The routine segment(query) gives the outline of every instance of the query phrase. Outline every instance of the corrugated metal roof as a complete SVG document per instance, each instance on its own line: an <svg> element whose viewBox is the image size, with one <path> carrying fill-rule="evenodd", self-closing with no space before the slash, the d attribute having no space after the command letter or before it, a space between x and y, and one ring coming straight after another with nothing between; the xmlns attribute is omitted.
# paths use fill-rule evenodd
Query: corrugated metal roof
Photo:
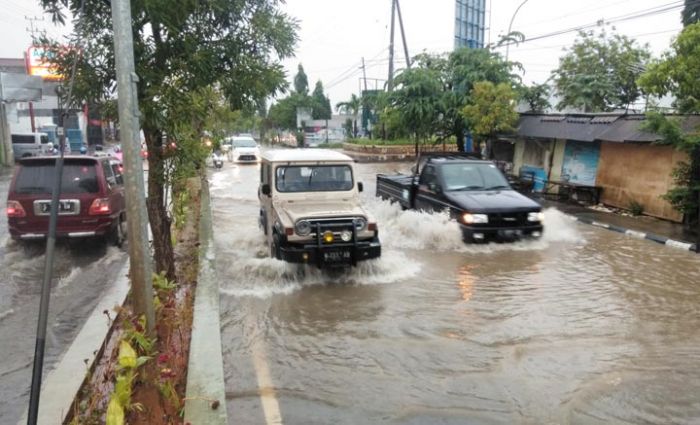
<svg viewBox="0 0 700 425"><path fill-rule="evenodd" d="M521 114L517 132L518 136L528 138L573 140L587 142L599 141L641 143L652 143L660 140L659 136L641 129L646 117L642 114L574 114L570 115L560 114L547 115L529 114ZM677 115L682 120L682 127L685 132L700 131L700 115L687 115L683 116Z"/></svg>

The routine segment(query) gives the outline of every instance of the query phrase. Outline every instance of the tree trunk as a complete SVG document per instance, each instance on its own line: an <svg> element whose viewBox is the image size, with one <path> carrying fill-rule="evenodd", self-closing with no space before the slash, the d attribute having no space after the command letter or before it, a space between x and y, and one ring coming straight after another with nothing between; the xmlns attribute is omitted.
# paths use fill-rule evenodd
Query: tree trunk
<svg viewBox="0 0 700 425"><path fill-rule="evenodd" d="M153 239L155 273L165 272L168 279L175 280L174 254L171 236L171 221L165 203L165 193L166 189L161 132L156 130L144 130L148 152L148 162L149 166L148 179L148 191L147 208Z"/></svg>
<svg viewBox="0 0 700 425"><path fill-rule="evenodd" d="M459 125L455 127L455 134L457 146L459 152L465 152L465 143L464 139L465 137L464 130L463 126Z"/></svg>

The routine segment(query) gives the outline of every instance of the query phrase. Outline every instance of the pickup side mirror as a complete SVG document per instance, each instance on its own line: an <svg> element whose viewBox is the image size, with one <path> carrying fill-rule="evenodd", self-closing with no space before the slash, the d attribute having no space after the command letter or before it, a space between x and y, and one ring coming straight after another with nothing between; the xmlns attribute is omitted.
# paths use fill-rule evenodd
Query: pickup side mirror
<svg viewBox="0 0 700 425"><path fill-rule="evenodd" d="M359 192L363 192L364 189L363 184L362 182L358 182L358 190Z"/></svg>
<svg viewBox="0 0 700 425"><path fill-rule="evenodd" d="M436 183L434 182L432 182L428 184L428 188L432 191L436 193L442 193L441 187Z"/></svg>
<svg viewBox="0 0 700 425"><path fill-rule="evenodd" d="M269 184L263 184L261 188L261 190L262 194L266 196L270 196L271 192L271 189Z"/></svg>

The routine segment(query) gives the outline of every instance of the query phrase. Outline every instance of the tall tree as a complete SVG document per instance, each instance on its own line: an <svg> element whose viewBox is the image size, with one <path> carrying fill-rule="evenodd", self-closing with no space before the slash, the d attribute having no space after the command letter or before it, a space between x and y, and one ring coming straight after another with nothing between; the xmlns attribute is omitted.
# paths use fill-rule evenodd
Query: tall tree
<svg viewBox="0 0 700 425"><path fill-rule="evenodd" d="M515 110L516 93L509 84L505 83L494 84L487 81L476 83L470 94L469 103L463 108L462 112L472 133L476 136L478 145L485 140L487 144L487 150L490 155L493 138L499 133L512 132L518 119L518 114Z"/></svg>
<svg viewBox="0 0 700 425"><path fill-rule="evenodd" d="M671 50L665 53L661 59L653 62L639 80L640 86L648 93L659 97L669 94L674 96L676 109L683 114L700 114L700 85L697 80L700 73L700 21L685 27L672 45ZM648 129L657 133L663 138L663 143L673 146L677 149L689 153L690 163L682 163L676 168L674 175L677 186L667 193L666 199L680 211L686 214L686 224L700 227L700 131L700 127L682 129L680 120L653 112L648 115ZM700 228L696 230L698 237L697 244L700 250Z"/></svg>
<svg viewBox="0 0 700 425"><path fill-rule="evenodd" d="M435 71L425 68L411 68L405 70L395 78L395 90L391 93L390 100L392 107L397 110L402 118L402 124L411 132L415 139L415 151L418 156L420 141L427 139L430 135L434 134L437 127L438 117L441 111L442 89L439 78Z"/></svg>
<svg viewBox="0 0 700 425"><path fill-rule="evenodd" d="M559 66L553 73L554 82L558 94L561 98L557 108L573 107L581 109L586 112L601 112L621 108L627 108L640 97L641 93L636 81L643 71L651 56L648 45L640 46L633 39L617 34L609 36L604 30L597 34L593 32L580 32L574 44L560 60Z"/></svg>
<svg viewBox="0 0 700 425"><path fill-rule="evenodd" d="M488 81L495 84L506 83L516 87L519 83L519 77L513 73L513 69L517 64L505 61L500 55L485 49L476 49L462 48L451 53L446 64L446 70L447 74L445 80L446 88L444 104L444 121L446 125L446 134L456 136L458 150L465 151L464 143L467 127L462 110L469 102L469 95L477 82Z"/></svg>
<svg viewBox="0 0 700 425"><path fill-rule="evenodd" d="M177 8L168 0L131 1L138 102L141 110L141 123L149 153L148 194L147 206L153 237L156 270L166 272L169 277L174 277L174 263L169 214L166 195L169 175L166 168L167 153L162 143L179 135L199 139L206 126L206 115L211 111L197 103L209 98L203 91L216 86L233 109L246 109L284 87L284 72L280 60L292 55L296 39L296 23L281 11L279 0L218 0L178 2ZM76 99L105 100L112 99L116 84L111 9L109 0L85 0L84 16L73 35L85 41L80 48L66 51L53 44L58 55L58 64L67 76L70 56L78 51L81 55L76 79ZM52 14L54 21L65 22L67 13L76 19L82 0L39 0L45 11ZM191 104L189 110L198 114L183 117L181 112L189 109L183 102ZM187 158L189 153L178 149L177 155Z"/></svg>
<svg viewBox="0 0 700 425"><path fill-rule="evenodd" d="M316 84L313 92L311 97L312 99L311 101L313 110L312 115L313 119L318 120L326 120L331 118L332 112L330 100L325 94L322 82L319 80Z"/></svg>
<svg viewBox="0 0 700 425"><path fill-rule="evenodd" d="M700 1L694 0L685 0L685 4L682 13L682 22L684 26L691 25L700 21Z"/></svg>
<svg viewBox="0 0 700 425"><path fill-rule="evenodd" d="M309 90L308 78L303 67L300 63L298 66L298 71L294 79L294 84L295 92L299 94L304 96L308 96L308 88Z"/></svg>
<svg viewBox="0 0 700 425"><path fill-rule="evenodd" d="M362 106L362 102L361 98L352 93L350 100L336 104L336 109L343 112L347 114L348 113L353 115L353 130L352 134L355 139L358 135L357 119Z"/></svg>

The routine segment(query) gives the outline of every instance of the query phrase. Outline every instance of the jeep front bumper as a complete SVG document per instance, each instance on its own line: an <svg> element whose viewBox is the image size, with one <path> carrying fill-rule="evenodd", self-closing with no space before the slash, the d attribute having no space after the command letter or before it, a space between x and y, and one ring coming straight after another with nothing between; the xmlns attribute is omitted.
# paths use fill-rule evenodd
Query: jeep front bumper
<svg viewBox="0 0 700 425"><path fill-rule="evenodd" d="M315 265L320 268L356 266L359 261L370 260L381 256L381 245L377 236L373 240L342 243L325 244L321 245L312 243L303 245L291 244L282 245L280 248L280 259L292 263L308 264Z"/></svg>

